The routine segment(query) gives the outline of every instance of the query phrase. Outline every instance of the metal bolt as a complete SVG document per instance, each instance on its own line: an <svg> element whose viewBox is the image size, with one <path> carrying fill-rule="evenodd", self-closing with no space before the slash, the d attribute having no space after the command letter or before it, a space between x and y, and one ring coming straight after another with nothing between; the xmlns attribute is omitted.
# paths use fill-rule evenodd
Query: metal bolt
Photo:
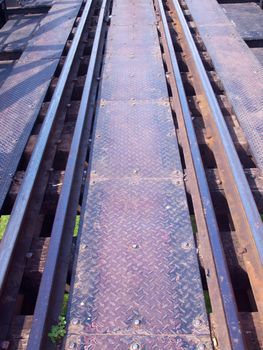
<svg viewBox="0 0 263 350"><path fill-rule="evenodd" d="M198 344L197 346L197 350L205 350L206 348L205 344Z"/></svg>
<svg viewBox="0 0 263 350"><path fill-rule="evenodd" d="M135 319L137 320L134 320L134 325L137 326L140 324L140 320L139 319Z"/></svg>
<svg viewBox="0 0 263 350"><path fill-rule="evenodd" d="M86 304L83 302L81 302L80 305L83 306Z"/></svg>
<svg viewBox="0 0 263 350"><path fill-rule="evenodd" d="M201 321L200 319L196 319L193 321L193 325L196 327L200 327L202 322Z"/></svg>
<svg viewBox="0 0 263 350"><path fill-rule="evenodd" d="M140 349L140 345L137 343L133 343L131 346L131 350L139 350Z"/></svg>
<svg viewBox="0 0 263 350"><path fill-rule="evenodd" d="M133 244L132 247L134 249L136 249L140 246L137 244Z"/></svg>
<svg viewBox="0 0 263 350"><path fill-rule="evenodd" d="M69 347L71 349L75 348L75 343L74 342L70 342Z"/></svg>
<svg viewBox="0 0 263 350"><path fill-rule="evenodd" d="M191 244L188 242L183 242L181 246L183 248L181 249L187 250L191 248Z"/></svg>
<svg viewBox="0 0 263 350"><path fill-rule="evenodd" d="M171 209L171 207L172 206L168 205L166 207L167 210Z"/></svg>
<svg viewBox="0 0 263 350"><path fill-rule="evenodd" d="M33 256L33 253L32 252L28 252L26 255L26 258L29 259Z"/></svg>
<svg viewBox="0 0 263 350"><path fill-rule="evenodd" d="M135 169L133 172L134 174L138 174L138 170Z"/></svg>
<svg viewBox="0 0 263 350"><path fill-rule="evenodd" d="M72 323L73 325L77 325L78 323L78 319L74 318L72 321Z"/></svg>

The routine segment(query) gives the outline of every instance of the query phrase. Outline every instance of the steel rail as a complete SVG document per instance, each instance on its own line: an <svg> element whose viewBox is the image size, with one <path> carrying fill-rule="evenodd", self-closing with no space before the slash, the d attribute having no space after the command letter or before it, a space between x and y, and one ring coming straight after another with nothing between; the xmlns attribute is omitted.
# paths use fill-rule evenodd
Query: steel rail
<svg viewBox="0 0 263 350"><path fill-rule="evenodd" d="M32 326L27 347L28 350L40 350L43 345L43 340L47 335L46 328L46 320L49 315L49 311L51 306L52 294L54 288L59 256L64 233L69 224L68 220L69 216L76 213L82 177L82 172L79 173L79 165L84 163L87 147L81 152L83 142L88 144L88 134L86 125L87 123L88 111L97 60L101 42L103 29L104 21L106 15L108 0L103 0L99 16L97 27L90 58L88 70L77 118L76 126L74 132L63 183L53 224L47 257L35 308ZM69 255L70 249L70 243L67 250L64 255ZM72 233L74 225L73 220L73 228L71 222L71 242L73 237ZM61 285L65 286L66 276L64 271L64 280ZM75 199L72 205L72 192ZM78 182L75 180L79 176ZM76 186L76 181L80 185Z"/></svg>
<svg viewBox="0 0 263 350"><path fill-rule="evenodd" d="M202 201L205 218L210 241L213 252L213 256L216 269L217 277L222 297L224 311L227 322L227 326L232 347L232 350L245 350L246 348L243 338L233 291L221 241L220 234L212 202L208 184L198 144L188 103L183 84L168 25L164 8L161 0L158 0L159 9L164 29L164 33L168 48L174 76L177 87L180 106L184 119L185 126L190 146L191 155Z"/></svg>
<svg viewBox="0 0 263 350"><path fill-rule="evenodd" d="M181 26L190 52L195 65L196 71L207 100L210 110L221 140L231 173L235 182L235 186L239 196L242 207L244 213L254 242L258 253L261 264L263 264L263 224L255 202L242 166L238 156L230 134L217 100L203 64L187 23L179 3L178 0L171 0L178 17Z"/></svg>
<svg viewBox="0 0 263 350"><path fill-rule="evenodd" d="M26 214L27 208L31 198L31 194L35 183L46 147L54 124L61 99L77 50L84 27L90 12L93 0L88 0L85 6L71 46L57 84L39 135L38 140L35 146L26 171L25 176L16 200L3 238L0 245L0 297L2 292L9 267L19 234Z"/></svg>

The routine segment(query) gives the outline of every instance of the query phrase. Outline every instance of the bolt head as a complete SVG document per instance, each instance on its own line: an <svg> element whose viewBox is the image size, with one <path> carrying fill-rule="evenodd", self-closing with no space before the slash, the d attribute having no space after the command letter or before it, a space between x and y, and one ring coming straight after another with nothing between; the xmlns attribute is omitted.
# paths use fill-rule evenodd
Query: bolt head
<svg viewBox="0 0 263 350"><path fill-rule="evenodd" d="M134 320L134 325L138 326L140 324L140 320L139 319L135 319L137 320Z"/></svg>
<svg viewBox="0 0 263 350"><path fill-rule="evenodd" d="M196 327L200 327L202 322L200 319L196 319L193 321L193 325Z"/></svg>
<svg viewBox="0 0 263 350"><path fill-rule="evenodd" d="M74 325L77 325L78 323L78 321L75 317L72 321L73 326Z"/></svg>
<svg viewBox="0 0 263 350"><path fill-rule="evenodd" d="M130 350L139 350L140 349L140 345L137 343L133 343L130 348L132 349Z"/></svg>
<svg viewBox="0 0 263 350"><path fill-rule="evenodd" d="M134 249L136 249L140 246L139 245L135 243L135 244L132 245L133 250Z"/></svg>
<svg viewBox="0 0 263 350"><path fill-rule="evenodd" d="M198 344L197 346L197 350L205 350L206 348L205 344Z"/></svg>

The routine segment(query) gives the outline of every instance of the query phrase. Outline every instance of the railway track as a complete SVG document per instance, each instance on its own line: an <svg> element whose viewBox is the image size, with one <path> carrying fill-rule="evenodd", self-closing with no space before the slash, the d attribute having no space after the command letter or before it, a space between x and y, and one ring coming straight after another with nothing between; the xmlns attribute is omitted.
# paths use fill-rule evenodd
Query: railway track
<svg viewBox="0 0 263 350"><path fill-rule="evenodd" d="M207 304L213 348L222 350L261 349L263 345L262 328L262 264L263 254L261 213L263 209L262 203L262 171L256 165L244 135L230 104L186 4L182 1L172 0L154 0L158 33L171 108L173 112L175 129L179 144L189 208L192 218L204 294ZM0 215L11 215L0 248L0 337L2 349L48 349L53 347L47 335L52 325L56 323L60 314L63 297L69 293L75 245L74 228L79 221L84 187L87 183L86 177L88 170L96 107L99 102L98 92L103 60L107 60L104 51L110 19L111 1L90 0L84 3L74 25L30 138L24 152ZM205 345L199 344L199 349L206 349Z"/></svg>
<svg viewBox="0 0 263 350"><path fill-rule="evenodd" d="M161 14L161 20L160 25L164 39L164 53L167 58L168 78L172 93L175 99L174 106L177 119L178 132L181 143L187 171L189 186L197 224L197 230L201 234L196 236L200 247L201 260L206 274L206 282L211 300L217 342L221 348L253 348L252 343L245 345L248 331L246 325L238 326L241 319L237 309L244 310L247 302L247 310L256 310L259 318L261 314L260 307L260 292L258 288L261 255L256 256L257 261L252 261L254 254L249 258L247 254L249 245L254 251L256 238L250 233L259 222L258 228L262 230L261 221L246 179L243 175L243 167L248 167L251 162L251 156L248 152L245 157L240 152L239 148L242 141L237 137L235 128L238 124L224 93L223 87L216 75L211 62L185 3L170 2L165 3L166 12L159 1L159 10ZM212 209L210 205L212 200L208 188L208 183L204 179L209 170L218 171L217 183L221 184L225 199L224 214L216 208ZM239 208L240 199L235 198L235 186L241 188L237 191L242 196L242 186L247 187L243 203L249 205L249 200L252 206L243 220L249 221L253 216L251 228L244 233L245 222L241 220L241 212L247 210ZM199 151L197 150L198 140L200 132L204 135L206 148L205 151L199 141ZM239 167L236 179L231 183L229 172L236 171ZM205 155L209 149L212 153L213 161L213 166ZM220 226L226 224L232 232L224 232ZM250 269L250 265L257 266L255 276ZM176 56L182 58L183 64L176 63ZM254 336L256 341L261 329L257 329ZM245 271L240 274L240 260ZM220 275L223 282L228 281L226 285L220 285ZM210 184L210 190L216 187L216 183ZM224 146L227 158L223 159L223 152ZM245 289L242 294L240 289L241 283ZM172 42L173 37L176 44L174 49ZM205 73L205 67L208 72L209 81ZM236 310L232 308L235 304L239 305ZM216 134L222 128L221 136ZM224 305L224 299L231 302ZM260 242L258 248L259 252L262 246ZM233 170L225 169L232 166ZM210 244L211 254L208 254ZM236 258L235 264L232 253ZM196 43L200 53L195 47ZM256 167L253 163L252 170ZM239 273L237 279L237 269Z"/></svg>
<svg viewBox="0 0 263 350"><path fill-rule="evenodd" d="M29 330L34 328L36 319L28 315L41 313L43 324L38 318L37 334L42 333L41 338L30 339L29 344L34 341L41 342L44 334L60 313L60 305L65 292L71 252L74 226L81 201L81 186L84 180L93 122L93 116L101 63L101 56L105 34L106 10L99 1L88 1L83 4L67 43L34 128L23 155L16 175L3 209L2 214L12 213L1 246L1 283L0 321L2 348L23 348L27 342L20 336L16 337L17 333L28 334ZM44 293L45 303L40 294ZM48 288L48 294L42 289Z"/></svg>

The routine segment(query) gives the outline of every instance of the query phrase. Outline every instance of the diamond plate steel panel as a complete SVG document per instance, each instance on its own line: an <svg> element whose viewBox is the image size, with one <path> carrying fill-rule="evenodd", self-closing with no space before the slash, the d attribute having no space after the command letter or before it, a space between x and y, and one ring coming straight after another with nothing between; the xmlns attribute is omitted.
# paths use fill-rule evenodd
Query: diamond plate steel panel
<svg viewBox="0 0 263 350"><path fill-rule="evenodd" d="M156 33L156 25L150 25L144 26L144 30L137 26L129 26L125 31L120 29L120 27L112 24L109 30L107 42L108 42L106 53L111 56L118 55L134 55L136 51L136 56L149 56L153 55L157 56L161 56L158 39Z"/></svg>
<svg viewBox="0 0 263 350"><path fill-rule="evenodd" d="M263 68L259 62L241 38L234 27L230 22L219 5L216 0L204 0L202 8L198 0L186 0L188 7L200 33L217 72L223 84L238 120L245 133L253 155L258 167L263 169Z"/></svg>
<svg viewBox="0 0 263 350"><path fill-rule="evenodd" d="M140 100L145 100L160 99L164 96L167 97L167 90L163 67L159 57L154 55L146 57L137 56L135 52L135 56L116 56L108 57L104 66L103 77L103 82L101 90L101 98L107 100L127 100L131 99Z"/></svg>
<svg viewBox="0 0 263 350"><path fill-rule="evenodd" d="M34 59L38 54L41 60L48 59L53 59L60 58L62 52L80 7L82 0L63 0L63 2L56 2L52 8L41 22L39 27L30 41L27 50L27 59Z"/></svg>
<svg viewBox="0 0 263 350"><path fill-rule="evenodd" d="M157 101L151 102L101 101L101 105L98 112L97 131L94 143L92 164L93 174L96 173L96 176L106 178L113 177L118 178L130 176L134 174L139 177L154 177L165 178L175 175L176 171L182 173L180 159L178 156L178 147L169 102Z"/></svg>
<svg viewBox="0 0 263 350"><path fill-rule="evenodd" d="M150 8L149 3L141 2L137 3L130 1L129 2L125 1L124 3L116 5L113 10L113 17L114 25L130 25L137 26L141 23L154 25L156 22L155 16L152 5Z"/></svg>
<svg viewBox="0 0 263 350"><path fill-rule="evenodd" d="M85 334L80 334L79 336L75 335L71 335L67 344L66 349L85 350L212 350L211 344L207 338L208 337L199 337L183 336L183 335L171 337L171 336L133 336L106 336L108 337L100 336L88 336Z"/></svg>
<svg viewBox="0 0 263 350"><path fill-rule="evenodd" d="M263 18L262 9L255 3L249 3L227 4L223 4L222 6L227 16L230 20L234 22L237 27L239 33L243 38L248 40L259 39L263 39Z"/></svg>
<svg viewBox="0 0 263 350"><path fill-rule="evenodd" d="M72 4L72 0L66 0L62 2L56 2L40 24L39 28L35 32L26 49L21 57L12 70L10 75L3 84L0 89L0 145L1 149L0 160L0 209L2 205L21 157L23 151L39 111L50 81L55 71L61 54L78 12L81 5L82 0L75 0Z"/></svg>
<svg viewBox="0 0 263 350"><path fill-rule="evenodd" d="M104 180L94 176L91 179L78 254L78 259L70 317L72 323L80 323L85 333L108 334L196 334L209 335L209 329L207 323L196 253L182 178L160 179L138 179L135 175L128 180Z"/></svg>
<svg viewBox="0 0 263 350"><path fill-rule="evenodd" d="M25 62L19 61L12 70L11 74L3 84L0 91L1 96L0 113L0 147L1 151L0 156L0 208L2 205L23 151L39 111L47 89L49 84L50 79L56 68L59 60L42 62L40 65L38 61Z"/></svg>
<svg viewBox="0 0 263 350"><path fill-rule="evenodd" d="M196 251L187 204L179 152L172 118L156 29L142 16L137 27L128 25L116 25L116 19L127 13L129 1L115 1L102 79L100 106L97 112L93 142L88 193L83 202L82 228L79 238L70 304L70 320L65 348L72 349L176 349L210 349L209 330L204 303ZM149 12L153 11L153 5L147 1L144 6L149 6ZM148 54L143 55L143 47ZM132 3L140 4L140 0ZM139 5L136 13L140 13Z"/></svg>
<svg viewBox="0 0 263 350"><path fill-rule="evenodd" d="M1 52L5 51L6 52L24 50L27 44L29 39L43 17L43 15L27 15L21 16L13 16L8 20L4 26L0 31L0 50Z"/></svg>

